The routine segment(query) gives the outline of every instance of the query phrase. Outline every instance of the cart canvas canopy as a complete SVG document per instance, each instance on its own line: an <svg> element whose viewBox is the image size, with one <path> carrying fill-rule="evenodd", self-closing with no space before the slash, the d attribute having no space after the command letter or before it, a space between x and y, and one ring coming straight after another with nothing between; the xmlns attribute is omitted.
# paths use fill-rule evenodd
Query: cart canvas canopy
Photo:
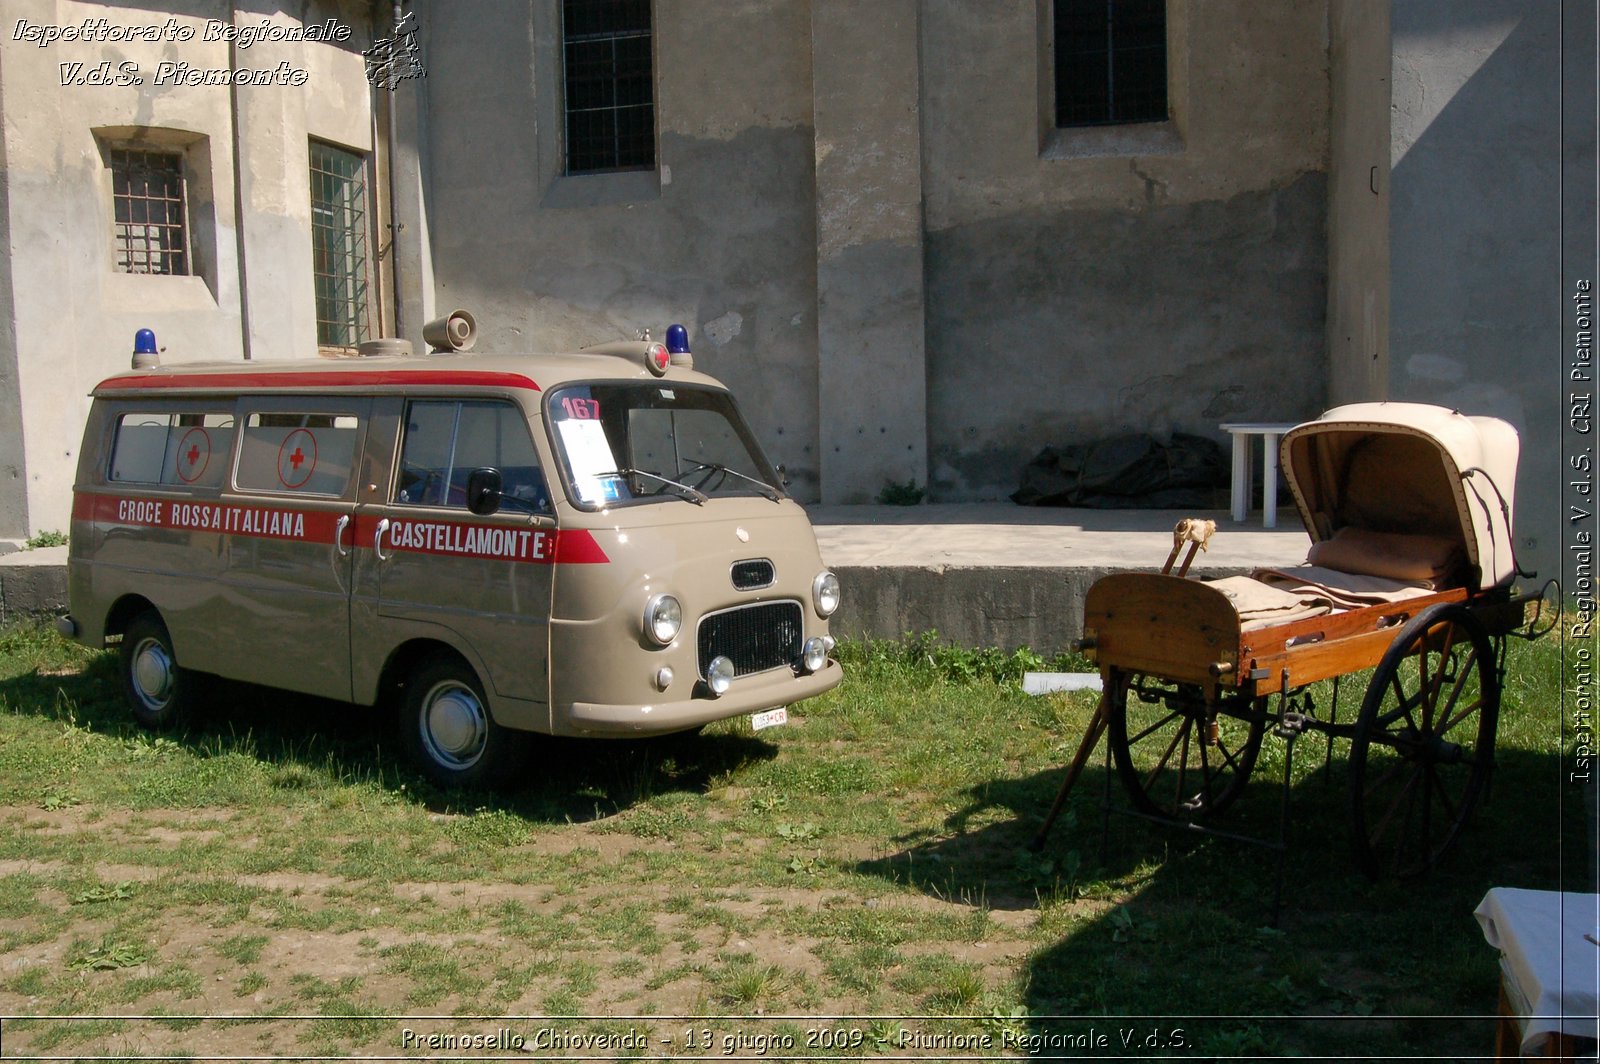
<svg viewBox="0 0 1600 1064"><path fill-rule="evenodd" d="M1281 444L1282 466L1313 544L1323 543L1351 530L1390 538L1391 542L1447 541L1460 549L1468 566L1468 589L1480 590L1509 584L1517 574L1512 547L1513 498L1519 450L1517 430L1499 418L1467 415L1442 407L1400 401L1342 405L1286 433Z"/></svg>

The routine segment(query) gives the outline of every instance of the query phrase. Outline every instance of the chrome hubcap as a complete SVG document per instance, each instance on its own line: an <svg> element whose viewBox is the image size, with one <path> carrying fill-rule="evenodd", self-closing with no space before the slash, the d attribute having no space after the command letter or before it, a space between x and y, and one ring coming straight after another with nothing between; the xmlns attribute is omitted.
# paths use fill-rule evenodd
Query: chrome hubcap
<svg viewBox="0 0 1600 1064"><path fill-rule="evenodd" d="M133 686L140 700L148 709L159 710L165 706L171 696L174 672L172 659L159 641L153 638L144 640L136 649L133 657L132 674Z"/></svg>
<svg viewBox="0 0 1600 1064"><path fill-rule="evenodd" d="M488 716L480 700L471 689L456 681L444 681L434 686L424 701L421 723L422 738L431 757L440 764L459 769L470 767L482 757L488 737Z"/></svg>

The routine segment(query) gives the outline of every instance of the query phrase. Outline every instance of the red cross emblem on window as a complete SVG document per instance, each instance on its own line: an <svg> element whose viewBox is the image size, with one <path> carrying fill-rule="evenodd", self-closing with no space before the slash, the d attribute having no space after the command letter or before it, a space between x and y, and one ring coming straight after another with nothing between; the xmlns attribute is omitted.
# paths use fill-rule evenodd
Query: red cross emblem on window
<svg viewBox="0 0 1600 1064"><path fill-rule="evenodd" d="M185 433L180 441L175 462L177 476L185 483L192 483L202 475L207 467L211 453L211 442L204 428L191 426Z"/></svg>
<svg viewBox="0 0 1600 1064"><path fill-rule="evenodd" d="M283 486L290 489L300 489L309 482L317 464L317 446L315 437L308 429L300 428L292 431L287 435L280 446L278 457L278 477Z"/></svg>

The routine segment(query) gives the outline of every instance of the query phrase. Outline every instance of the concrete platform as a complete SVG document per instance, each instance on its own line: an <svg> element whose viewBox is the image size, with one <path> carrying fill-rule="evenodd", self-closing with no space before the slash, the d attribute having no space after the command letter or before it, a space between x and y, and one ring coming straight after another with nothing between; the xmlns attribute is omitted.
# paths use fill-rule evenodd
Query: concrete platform
<svg viewBox="0 0 1600 1064"><path fill-rule="evenodd" d="M1206 551L1197 554L1190 572L1210 576L1232 575L1261 567L1302 563L1310 543L1292 510L1281 514L1278 529L1261 529L1259 514L1235 523L1226 511L1154 511L1039 508L1003 503L916 506L808 507L823 558L840 576L845 598L832 627L837 635L894 638L909 632L936 631L950 643L1011 649L1026 645L1044 654L1063 650L1080 634L1083 600L1091 583L1110 572L1136 570L1159 571L1172 546L1172 527L1185 516L1216 520L1217 531Z"/></svg>
<svg viewBox="0 0 1600 1064"><path fill-rule="evenodd" d="M840 575L845 599L832 627L836 634L894 639L908 632L936 631L952 643L1013 649L1024 644L1046 654L1061 650L1080 633L1083 597L1094 580L1112 571L1159 570L1171 548L1171 527L1184 516L1214 519L1219 527L1207 551L1197 555L1191 571L1211 576L1232 575L1258 566L1296 564L1304 559L1309 540L1290 512L1277 530L1262 530L1258 517L1234 523L1226 512L1116 511L1020 507L1009 503L910 506L808 507L824 561ZM65 546L0 555L0 625L66 610Z"/></svg>
<svg viewBox="0 0 1600 1064"><path fill-rule="evenodd" d="M0 554L0 625L7 625L35 617L48 617L65 612L67 594L66 567L68 548L63 546L24 550Z"/></svg>

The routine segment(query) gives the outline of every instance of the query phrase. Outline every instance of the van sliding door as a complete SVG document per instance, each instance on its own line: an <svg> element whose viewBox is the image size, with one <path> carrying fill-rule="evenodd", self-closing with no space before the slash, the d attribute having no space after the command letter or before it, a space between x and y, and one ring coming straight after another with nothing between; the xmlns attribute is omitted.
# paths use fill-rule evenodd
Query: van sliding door
<svg viewBox="0 0 1600 1064"><path fill-rule="evenodd" d="M249 397L239 402L239 444L230 489L223 494L223 602L215 622L236 648L228 671L237 678L328 697L350 700L350 609L357 468L368 426L370 401L364 398Z"/></svg>

